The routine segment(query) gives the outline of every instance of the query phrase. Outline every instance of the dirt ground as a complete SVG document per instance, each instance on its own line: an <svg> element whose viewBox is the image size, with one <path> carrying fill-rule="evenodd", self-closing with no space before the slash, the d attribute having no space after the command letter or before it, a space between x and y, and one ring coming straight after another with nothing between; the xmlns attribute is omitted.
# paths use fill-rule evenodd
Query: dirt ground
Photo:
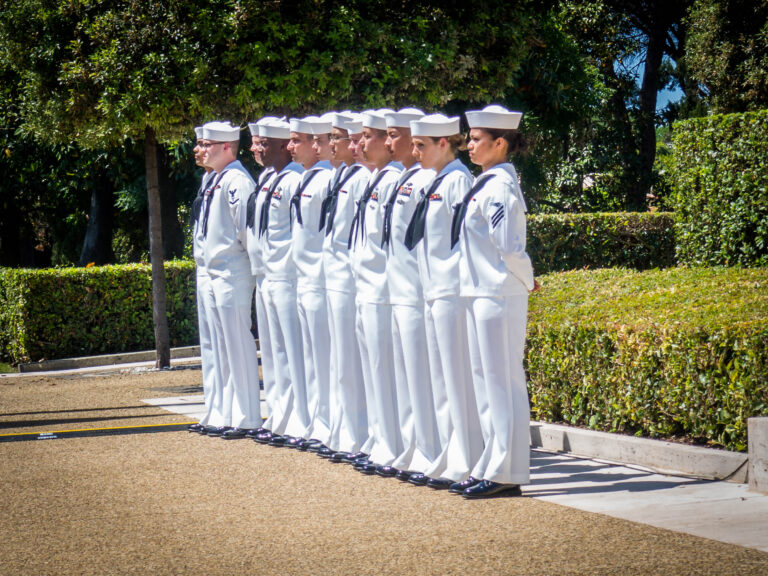
<svg viewBox="0 0 768 576"><path fill-rule="evenodd" d="M524 497L473 501L388 479L362 476L347 466L331 464L311 454L259 445L247 440L227 442L178 431L8 442L0 438L0 575L137 574L203 574L207 575L402 574L436 575L567 574L735 574L768 574L768 554L582 511ZM187 419L143 404L140 399L199 393L200 370L0 378L0 434L180 423Z"/></svg>

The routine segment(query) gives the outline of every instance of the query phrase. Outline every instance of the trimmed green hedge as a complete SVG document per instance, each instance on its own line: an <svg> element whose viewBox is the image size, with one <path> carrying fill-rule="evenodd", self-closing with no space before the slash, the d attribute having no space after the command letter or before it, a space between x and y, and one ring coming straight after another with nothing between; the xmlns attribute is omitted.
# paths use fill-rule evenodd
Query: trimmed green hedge
<svg viewBox="0 0 768 576"><path fill-rule="evenodd" d="M675 124L673 132L673 193L671 199L676 215L677 256L680 263L692 265L768 266L768 109L757 112L714 116L683 121Z"/></svg>
<svg viewBox="0 0 768 576"><path fill-rule="evenodd" d="M132 264L86 268L71 268L36 270L0 268L0 354L14 363L105 353L145 350L155 348L152 313L151 270L149 265ZM171 346L197 344L197 329L194 262L189 261L166 262L167 308Z"/></svg>
<svg viewBox="0 0 768 576"><path fill-rule="evenodd" d="M551 272L587 268L625 267L639 270L675 266L674 216L670 213L586 213L582 214L550 214L529 216L527 223L527 247L537 275Z"/></svg>
<svg viewBox="0 0 768 576"><path fill-rule="evenodd" d="M768 413L768 269L703 268L674 268L654 271L606 270L567 272L538 278L544 288L530 298L527 357L532 414L536 419L580 425L599 430L665 438L676 438L737 450L746 450L747 418Z"/></svg>

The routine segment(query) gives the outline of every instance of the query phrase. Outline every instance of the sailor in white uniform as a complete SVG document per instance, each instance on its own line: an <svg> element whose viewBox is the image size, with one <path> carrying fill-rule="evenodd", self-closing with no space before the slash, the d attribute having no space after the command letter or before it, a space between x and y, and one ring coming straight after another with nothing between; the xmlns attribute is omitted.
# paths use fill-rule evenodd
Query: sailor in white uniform
<svg viewBox="0 0 768 576"><path fill-rule="evenodd" d="M454 155L464 142L459 131L459 117L448 118L439 113L410 122L415 151L424 168L433 168L437 175L420 194L420 199L405 235L405 245L417 253L425 300L425 319L433 396L442 453L424 475L411 475L409 482L438 489L447 489L454 483L466 479L479 454L480 433L469 369L465 313L459 294L459 249L449 246L453 205L461 201L473 181L471 173ZM434 377L441 372L442 378Z"/></svg>
<svg viewBox="0 0 768 576"><path fill-rule="evenodd" d="M293 160L304 167L301 181L291 197L292 254L297 271L297 309L301 329L305 387L303 391L294 385L294 402L293 421L289 423L286 433L295 438L285 442L285 446L308 448L310 438L324 444L330 440L330 347L323 261L323 233L319 231L321 210L331 176L330 150L328 140L332 123L311 115L305 119L291 119L289 147Z"/></svg>
<svg viewBox="0 0 768 576"><path fill-rule="evenodd" d="M298 388L303 395L305 389L301 332L297 315L296 286L296 267L292 254L292 244L290 218L290 200L301 180L303 169L299 164L292 162L289 149L290 127L287 121L279 120L262 124L259 129L263 149L262 153L265 164L274 166L275 174L270 180L263 203L254 217L261 243L261 254L265 272L264 301L274 363L274 401L269 423L269 432L256 435L254 439L258 442L281 446L288 440L285 436L294 408L294 388ZM291 431L294 435L301 432L295 425Z"/></svg>
<svg viewBox="0 0 768 576"><path fill-rule="evenodd" d="M195 128L196 140L196 145L193 150L196 164L205 169L198 192L193 204L190 224L193 232L193 255L196 266L196 292L199 339L201 354L201 365L205 413L199 422L188 427L189 431L204 434L210 425L211 413L213 406L212 398L216 392L220 393L223 388L219 372L215 370L214 347L211 333L208 322L208 307L213 300L212 295L205 296L210 290L210 278L205 267L202 242L202 236L198 237L196 233L205 191L215 174L211 168L205 167L203 161L204 151L202 147L203 131L201 126ZM214 416L213 420L223 422L221 416Z"/></svg>
<svg viewBox="0 0 768 576"><path fill-rule="evenodd" d="M499 494L520 495L520 485L529 483L529 405L523 364L527 314L528 292L536 288L531 262L526 250L526 207L515 168L507 158L521 143L517 130L522 114L494 105L481 110L465 112L471 132L468 147L471 161L484 170L456 210L451 240L461 249L460 275L462 296L468 309L471 357L481 411L485 448L468 481L451 486L451 490L469 498L482 498Z"/></svg>
<svg viewBox="0 0 768 576"><path fill-rule="evenodd" d="M364 474L373 474L384 467L390 467L403 450L397 407L396 390L394 381L391 332L391 310L386 275L386 252L382 246L383 221L386 200L402 169L401 165L393 162L386 146L386 114L393 111L384 109L362 113L363 125L362 150L366 160L374 164L375 168L359 202L357 212L350 233L349 245L354 249L353 260L356 276L357 335L366 387L373 395L365 399L374 418L373 425L373 444L369 453L369 463L358 468Z"/></svg>
<svg viewBox="0 0 768 576"><path fill-rule="evenodd" d="M258 217L269 188L269 184L275 173L274 167L265 164L263 157L263 139L259 133L259 126L279 119L273 116L267 116L254 123L249 123L252 145L250 149L256 162L264 168L258 177L256 188L249 198L247 205L247 248L256 285L254 296L254 308L256 313L261 371L266 411L262 416L265 423L248 435L252 437L261 433L268 432L271 428L271 418L274 402L274 365L265 304L265 270L261 253L261 243L258 233Z"/></svg>
<svg viewBox="0 0 768 576"><path fill-rule="evenodd" d="M394 475L402 480L407 480L412 473L426 473L440 452L440 447L431 388L424 320L424 306L423 293L416 255L404 246L405 233L418 201L418 193L435 175L433 170L423 169L413 155L410 122L424 116L422 110L407 108L386 115L387 135L386 144L393 159L403 164L404 169L386 201L384 218L383 241L387 254L386 274L392 311L392 333L394 368L400 429L403 442L403 451L391 466L376 471L381 475Z"/></svg>
<svg viewBox="0 0 768 576"><path fill-rule="evenodd" d="M223 418L221 437L227 439L243 438L248 430L260 427L260 396L256 345L251 329L251 308L254 286L254 281L246 248L246 203L256 184L237 158L241 128L222 122L210 122L203 126L204 163L216 172L215 181L206 189L199 228L202 239L204 262L210 278L210 284L214 302L210 310L209 325L215 336L217 367L224 378L228 366L228 377L224 380L221 407Z"/></svg>
<svg viewBox="0 0 768 576"><path fill-rule="evenodd" d="M354 159L350 144L349 130L362 130L362 123L355 125L353 113L338 113L333 115L330 142L332 160L336 165L321 216L319 228L324 235L323 255L331 346L331 384L330 388L331 436L328 443L317 450L320 456L330 457L331 461L351 463L368 455L360 450L369 436L361 363L355 330L355 286L348 243L351 225L356 211L356 206L369 180L370 171Z"/></svg>

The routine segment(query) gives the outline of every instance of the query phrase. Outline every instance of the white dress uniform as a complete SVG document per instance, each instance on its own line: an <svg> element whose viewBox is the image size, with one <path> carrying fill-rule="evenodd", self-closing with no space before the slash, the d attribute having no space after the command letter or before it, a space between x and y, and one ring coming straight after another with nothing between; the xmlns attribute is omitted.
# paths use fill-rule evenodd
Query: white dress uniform
<svg viewBox="0 0 768 576"><path fill-rule="evenodd" d="M325 445L330 439L330 343L323 262L323 233L318 230L323 202L327 194L332 167L328 161L320 161L303 173L301 183L292 196L293 257L297 270L297 293L298 313L302 336L306 390L303 398L295 391L295 405L294 414L305 428L299 436L318 439Z"/></svg>
<svg viewBox="0 0 768 576"><path fill-rule="evenodd" d="M274 362L275 399L270 430L275 434L297 436L304 431L297 418L291 418L294 406L294 387L305 391L301 333L297 315L296 268L292 255L290 204L291 198L300 182L303 169L298 163L290 162L271 181L267 196L258 217L259 233L262 243L262 255L265 269L266 287L265 303Z"/></svg>
<svg viewBox="0 0 768 576"><path fill-rule="evenodd" d="M275 401L274 396L274 366L265 301L265 269L262 256L261 241L258 234L259 228L258 218L265 200L268 195L269 185L276 175L274 168L266 166L258 178L256 189L248 201L247 210L248 219L247 224L247 248L251 263L251 269L255 279L254 305L257 321L259 347L266 413L261 416L264 421L263 427L271 429L271 417Z"/></svg>
<svg viewBox="0 0 768 576"><path fill-rule="evenodd" d="M365 392L360 355L355 331L356 323L355 285L348 243L352 221L356 212L356 206L370 178L370 170L359 164L337 168L325 214L324 229L323 259L326 281L326 292L332 356L332 377L330 385L331 433L328 446L337 451L354 453L362 449L369 437Z"/></svg>
<svg viewBox="0 0 768 576"><path fill-rule="evenodd" d="M216 368L214 338L209 325L209 307L214 301L211 291L210 278L206 269L203 252L203 236L198 234L198 228L201 214L195 215L195 224L193 236L193 255L196 266L196 290L199 339L201 354L201 366L205 412L199 423L204 426L212 425L223 426L223 415L213 413L214 407L220 408L221 404L220 398L223 387L222 376L228 377L228 372L222 375ZM201 181L200 194L202 198L208 185L212 183L215 173L210 171L204 174ZM219 395L219 402L213 403L213 397ZM202 138L202 128L200 128L200 138Z"/></svg>
<svg viewBox="0 0 768 576"><path fill-rule="evenodd" d="M440 441L440 453L426 474L430 477L461 481L465 480L481 451L472 442L480 439L471 380L467 344L466 317L464 308L459 296L459 247L451 248L451 225L454 205L460 201L471 185L472 175L460 161L454 160L444 167L422 194L425 208L423 238L416 245L420 273L424 290L426 331L434 401ZM458 133L458 118L450 119L438 115L411 122L412 136L438 136ZM444 125L445 134L432 132L431 118ZM413 221L418 219L418 206ZM434 377L442 372L442 380Z"/></svg>
<svg viewBox="0 0 768 576"><path fill-rule="evenodd" d="M243 429L255 428L261 425L257 353L255 341L251 332L251 307L254 283L246 246L246 206L248 198L255 187L255 182L239 161L233 161L219 173L205 197L202 209L201 228L205 266L209 274L214 305L209 323L215 336L216 352L220 369L224 375L224 365L228 364L229 374L224 383L222 398L223 425ZM204 136L210 140L209 129L204 125Z"/></svg>
<svg viewBox="0 0 768 576"><path fill-rule="evenodd" d="M353 260L356 282L356 301L357 309L356 330L366 388L366 401L373 419L373 441L369 453L370 462L383 466L390 466L403 451L397 408L396 390L394 381L391 330L391 309L386 274L386 253L382 246L383 219L386 200L403 167L394 162L374 171L360 201L354 224L350 232L350 244L354 249Z"/></svg>
<svg viewBox="0 0 768 576"><path fill-rule="evenodd" d="M483 398L481 414L485 448L472 473L473 477L504 484L525 484L529 482L529 437L530 415L525 373L523 368L528 292L534 288L533 270L526 249L525 203L514 167L507 163L495 166L477 178L487 180L468 203L459 242L462 257L460 265L461 294L467 303L473 373L478 375L478 398Z"/></svg>
<svg viewBox="0 0 768 576"><path fill-rule="evenodd" d="M394 373L397 390L398 413L404 450L392 464L394 468L423 473L430 469L440 447L430 380L429 362L426 354L427 346L424 318L424 299L416 254L404 247L404 237L419 198L419 192L436 176L433 170L423 169L417 164L403 172L390 196L385 216L388 220L387 265L387 280L392 310L392 330ZM441 372L431 377L441 378Z"/></svg>

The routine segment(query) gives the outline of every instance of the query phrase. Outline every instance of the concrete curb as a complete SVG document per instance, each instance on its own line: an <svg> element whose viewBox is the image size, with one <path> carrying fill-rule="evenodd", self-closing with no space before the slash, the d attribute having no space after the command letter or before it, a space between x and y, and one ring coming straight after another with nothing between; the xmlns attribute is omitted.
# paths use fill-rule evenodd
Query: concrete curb
<svg viewBox="0 0 768 576"><path fill-rule="evenodd" d="M18 368L20 373L26 373L65 370L143 362L153 362L156 358L156 350L113 354L73 358L48 360L24 364L20 364ZM200 346L195 346L171 348L171 359L180 359L200 356Z"/></svg>
<svg viewBox="0 0 768 576"><path fill-rule="evenodd" d="M618 463L637 465L665 474L684 476L715 480L725 480L738 483L747 483L749 454L688 445L658 440L590 430L543 422L533 421L530 430L532 447Z"/></svg>

